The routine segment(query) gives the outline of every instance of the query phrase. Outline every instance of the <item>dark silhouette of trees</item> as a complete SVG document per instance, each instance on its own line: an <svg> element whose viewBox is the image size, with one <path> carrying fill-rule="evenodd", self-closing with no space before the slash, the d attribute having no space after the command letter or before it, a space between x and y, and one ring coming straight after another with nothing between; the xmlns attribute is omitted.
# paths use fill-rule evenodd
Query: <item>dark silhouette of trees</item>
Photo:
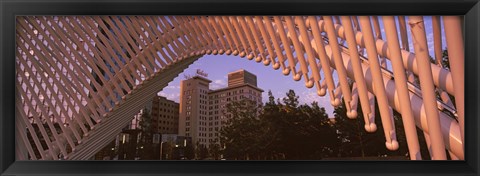
<svg viewBox="0 0 480 176"><path fill-rule="evenodd" d="M358 117L354 119L347 119L345 103L334 109L335 118L329 118L324 108L319 106L317 102L300 105L299 98L293 90L289 90L282 99L276 99L269 90L268 95L268 101L262 107L256 106L254 102L247 99L230 102L227 106L226 110L231 116L226 125L221 131L219 139L223 154L227 159L250 160L316 160L324 158L346 157L350 158L365 157L380 157L393 156L408 159L408 149L401 116L398 112L393 111L396 133L400 148L395 151L389 151L385 146L385 138L378 105L375 103L375 108L377 131L369 134L364 128L364 121L360 103L357 107ZM422 151L422 158L429 159L428 153L422 132L417 128Z"/></svg>
<svg viewBox="0 0 480 176"><path fill-rule="evenodd" d="M141 131L141 136L139 146L136 146L141 150L137 150L139 151L139 155L142 160L150 160L154 159L153 152L154 154L153 141L153 134L152 119L150 113L147 109L144 109L142 115L141 115L139 124Z"/></svg>
<svg viewBox="0 0 480 176"><path fill-rule="evenodd" d="M275 98L269 91L269 101L262 107L255 106L253 101L246 99L236 102L228 103L226 111L232 115L227 124L221 131L221 143L225 145L224 154L228 159L248 159L252 160L269 159L317 159L331 155L333 149L338 143L335 132L326 113L324 108L320 108L316 102L309 105L299 105L298 97L293 90L290 90L282 100L275 102Z"/></svg>
<svg viewBox="0 0 480 176"><path fill-rule="evenodd" d="M342 105L334 109L335 121L335 128L337 128L339 133L338 135L341 141L338 153L338 157L374 157L397 156L405 156L407 160L409 155L403 123L401 118L401 114L394 110L393 111L393 120L395 127L397 139L400 146L398 150L394 151L388 150L385 146L385 138L383 128L381 121L381 117L377 103L375 103L375 122L377 126L377 131L369 134L364 128L365 124L360 102L357 109L358 111L358 117L355 119L351 119L347 118L346 113L345 102L342 101ZM417 127L417 132L423 159L430 159L423 132Z"/></svg>

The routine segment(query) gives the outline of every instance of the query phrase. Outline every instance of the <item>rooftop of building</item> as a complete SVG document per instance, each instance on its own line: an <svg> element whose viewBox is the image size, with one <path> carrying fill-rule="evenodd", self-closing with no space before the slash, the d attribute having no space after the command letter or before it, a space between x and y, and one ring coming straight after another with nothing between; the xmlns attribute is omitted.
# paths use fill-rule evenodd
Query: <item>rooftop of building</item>
<svg viewBox="0 0 480 176"><path fill-rule="evenodd" d="M249 73L256 76L256 75L244 69L239 69L239 70L228 73L228 75L240 72L243 72L241 71Z"/></svg>
<svg viewBox="0 0 480 176"><path fill-rule="evenodd" d="M233 86L231 86L227 87L214 90L210 90L209 94L210 93L215 93L227 90L243 87L247 86L262 92L264 92L264 90L250 84L246 83L244 84Z"/></svg>
<svg viewBox="0 0 480 176"><path fill-rule="evenodd" d="M213 82L212 81L202 76L195 75L197 76L193 76L193 77L189 79L198 79L203 80L209 83Z"/></svg>
<svg viewBox="0 0 480 176"><path fill-rule="evenodd" d="M165 97L157 95L155 98L158 98L156 99L161 100L176 104L176 105L180 104L172 100L168 99Z"/></svg>

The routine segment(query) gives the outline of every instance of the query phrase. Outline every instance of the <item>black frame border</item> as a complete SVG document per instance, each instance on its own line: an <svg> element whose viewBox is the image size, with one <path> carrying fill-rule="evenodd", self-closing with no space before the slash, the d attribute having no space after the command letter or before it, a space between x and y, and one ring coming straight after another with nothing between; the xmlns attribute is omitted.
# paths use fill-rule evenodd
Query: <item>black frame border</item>
<svg viewBox="0 0 480 176"><path fill-rule="evenodd" d="M479 124L478 84L480 77L478 72L480 55L480 5L479 0L374 0L323 0L319 1L305 0L231 0L227 2L220 0L206 0L202 1L188 0L105 0L101 1L87 0L0 0L1 26L0 68L0 175L248 175L404 175L462 175L469 176L479 175L480 146L478 129ZM15 161L15 71L15 17L21 15L465 15L465 94L466 108L465 139L465 161Z"/></svg>

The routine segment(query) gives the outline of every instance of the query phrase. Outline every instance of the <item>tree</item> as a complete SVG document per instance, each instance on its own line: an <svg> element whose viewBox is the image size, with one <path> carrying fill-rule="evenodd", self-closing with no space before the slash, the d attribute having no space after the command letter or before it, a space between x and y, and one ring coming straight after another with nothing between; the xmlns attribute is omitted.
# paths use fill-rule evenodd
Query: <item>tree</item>
<svg viewBox="0 0 480 176"><path fill-rule="evenodd" d="M188 144L185 148L185 154L184 152L185 157L189 159L193 159L195 156L195 150L193 145L192 144Z"/></svg>
<svg viewBox="0 0 480 176"><path fill-rule="evenodd" d="M233 115L221 132L221 139L222 145L226 146L223 154L232 159L317 159L330 156L333 149L338 144L335 131L331 126L330 120L327 115L324 108L319 107L317 103L299 105L298 97L293 90L289 90L284 98L275 101L273 94L269 91L269 100L265 105L260 113L256 113L259 107L255 107L250 103L241 102L231 102L227 107L227 112Z"/></svg>
<svg viewBox="0 0 480 176"><path fill-rule="evenodd" d="M409 155L405 132L404 129L401 114L394 110L393 111L393 120L395 127L397 140L399 143L399 149L395 151L388 150L385 146L385 139L381 117L377 103L375 103L375 115L376 113L375 123L377 126L377 131L372 133L367 133L363 127L365 123L360 103L358 106L358 117L355 119L350 119L346 117L346 111L345 104L342 100L342 105L335 108L334 112L336 121L335 125L338 131L341 142L338 153L342 157L363 157L394 156L407 156ZM429 159L428 149L426 147L425 139L421 130L417 126L417 131L422 157L424 159Z"/></svg>
<svg viewBox="0 0 480 176"><path fill-rule="evenodd" d="M207 158L208 156L208 151L207 147L203 144L201 144L198 142L197 141L195 149L196 159L202 160Z"/></svg>
<svg viewBox="0 0 480 176"><path fill-rule="evenodd" d="M209 156L215 160L216 160L220 159L221 149L220 144L219 144L215 142L209 145L208 150Z"/></svg>
<svg viewBox="0 0 480 176"><path fill-rule="evenodd" d="M153 134L152 119L149 111L145 108L143 111L142 116L141 114L139 125L141 129L141 137L139 145L140 145L139 150L140 148L140 155L141 159L149 160L154 159L152 155L154 150L153 143Z"/></svg>
<svg viewBox="0 0 480 176"><path fill-rule="evenodd" d="M257 106L253 100L247 99L243 99L239 101L232 101L226 105L226 113L230 114L231 118L227 120L226 124L220 131L220 139L221 145L226 146L224 153L227 157L241 159L248 159L253 157L257 157L260 152L260 148L258 140L262 137L258 137L260 136L265 135L258 116L259 114L261 105Z"/></svg>

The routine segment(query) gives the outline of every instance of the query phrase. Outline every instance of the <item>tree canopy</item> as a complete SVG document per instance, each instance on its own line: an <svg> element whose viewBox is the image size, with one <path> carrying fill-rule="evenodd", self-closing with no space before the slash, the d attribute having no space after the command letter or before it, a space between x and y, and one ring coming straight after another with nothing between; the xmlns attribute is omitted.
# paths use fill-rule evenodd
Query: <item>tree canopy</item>
<svg viewBox="0 0 480 176"><path fill-rule="evenodd" d="M220 131L220 150L216 149L228 159L247 160L316 160L324 158L345 157L374 157L395 156L408 157L408 149L400 113L394 112L394 121L397 132L397 138L401 147L396 151L389 151L385 146L385 139L378 106L375 104L375 122L378 128L376 132L371 133L365 132L363 116L360 108L356 119L347 119L345 104L336 107L334 111L334 118L329 118L324 108L319 106L316 101L309 104L299 104L299 97L293 90L289 90L283 98L275 98L272 93L268 91L268 100L264 105L256 106L254 102L248 99L230 102L226 107L226 113L231 115L226 124ZM429 158L422 133L419 130L419 136L423 157Z"/></svg>

